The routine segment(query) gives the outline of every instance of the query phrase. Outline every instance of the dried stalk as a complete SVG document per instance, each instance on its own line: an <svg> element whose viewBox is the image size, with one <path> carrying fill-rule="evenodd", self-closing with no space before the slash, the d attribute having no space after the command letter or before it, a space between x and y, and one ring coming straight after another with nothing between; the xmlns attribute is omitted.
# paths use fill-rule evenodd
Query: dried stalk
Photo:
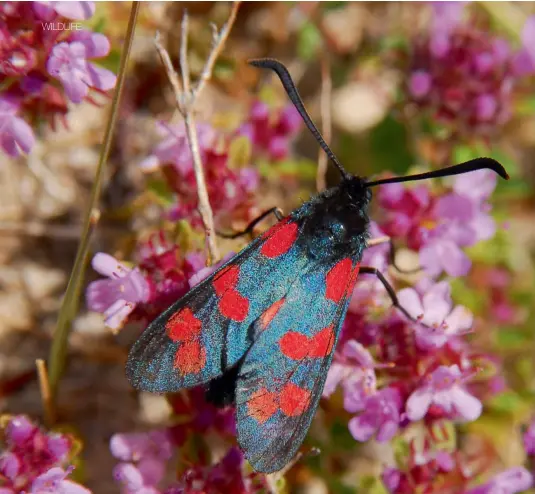
<svg viewBox="0 0 535 494"><path fill-rule="evenodd" d="M332 81L330 74L330 63L326 55L321 58L321 94L320 98L322 133L326 143L330 144L332 132L331 111L331 103ZM328 162L328 158L324 151L320 148L318 158L318 164L316 180L316 186L318 191L324 190L326 186L326 177Z"/></svg>
<svg viewBox="0 0 535 494"><path fill-rule="evenodd" d="M134 1L132 5L118 76L102 147L91 193L90 202L87 212L75 261L59 313L58 320L49 357L50 378L49 382L50 388L51 404L53 408L59 382L65 363L67 351L68 338L73 319L75 315L81 291L86 263L89 257L89 249L90 241L100 215L98 205L102 183L104 169L111 147L113 134L126 73L127 63L131 49L140 2Z"/></svg>
<svg viewBox="0 0 535 494"><path fill-rule="evenodd" d="M36 364L41 396L43 407L45 422L46 426L51 426L55 421L55 409L53 405L49 378L46 366L45 361L41 359L37 359Z"/></svg>
<svg viewBox="0 0 535 494"><path fill-rule="evenodd" d="M240 2L236 0L233 4L229 18L220 31L212 25L213 33L211 50L196 84L192 88L187 55L187 48L189 25L189 20L186 10L183 15L181 29L181 36L180 59L182 83L180 83L177 73L173 67L170 57L166 49L161 44L159 34L156 34L154 42L165 69L174 94L177 108L184 119L187 137L192 155L198 195L198 208L204 227L206 239L206 248L208 256L208 264L215 262L220 258L215 238L215 230L212 210L209 201L201 158L196 127L193 112L195 104L204 85L211 77L214 65L227 39L236 17Z"/></svg>

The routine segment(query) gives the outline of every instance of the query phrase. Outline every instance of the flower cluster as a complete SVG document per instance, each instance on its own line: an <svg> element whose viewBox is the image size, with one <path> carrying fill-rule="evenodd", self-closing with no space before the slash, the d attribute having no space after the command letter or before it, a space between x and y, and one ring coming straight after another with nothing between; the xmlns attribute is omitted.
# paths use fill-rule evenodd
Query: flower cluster
<svg viewBox="0 0 535 494"><path fill-rule="evenodd" d="M494 236L495 228L488 201L497 183L492 172L481 171L455 178L449 187L431 189L428 185L405 186L393 183L380 188L378 200L381 209L378 222L372 224L372 238L387 234L397 246L403 245L418 254L421 268L416 285L397 291L397 298L403 310L389 310L390 300L380 282L364 275L360 276L349 305L349 310L324 390L324 396L330 396L339 385L343 393L343 405L346 411L354 415L347 424L351 435L358 441L387 442L415 422L423 421L427 431L443 421L464 422L476 420L484 411L480 397L500 391L489 379L484 390L478 377L479 388L473 384L481 364L487 360L489 366L499 365L492 356L476 355L462 337L471 330L475 318L466 307L452 303L450 283L440 275L465 276L471 268L471 261L462 249ZM386 469L384 481L391 493L414 492L415 484L425 492L440 492L438 485L452 486L453 492L490 492L509 475L516 478L516 471L505 472L483 486L471 489L475 481L474 476L464 475L455 458L447 454L423 455L420 451L416 456L418 461L407 471ZM388 273L390 250L388 243L368 248L362 261ZM506 492L515 493L531 484L531 477L524 469L517 469L522 475ZM396 285L395 270L391 270L390 281Z"/></svg>
<svg viewBox="0 0 535 494"><path fill-rule="evenodd" d="M252 193L258 185L258 175L256 170L249 166L231 167L229 159L230 139L218 132L208 124L197 124L197 130L201 160L203 165L207 189L215 221L218 226L234 216L241 216L247 219L252 202ZM176 194L176 203L169 209L168 216L173 221L187 219L195 226L200 226L200 215L197 210L198 202L196 182L192 156L184 124L174 126L160 125L161 132L166 136L156 147L151 155L141 162L141 166L146 170L150 170L161 166L169 188Z"/></svg>
<svg viewBox="0 0 535 494"><path fill-rule="evenodd" d="M112 72L92 63L90 59L106 57L110 49L109 41L103 34L95 33L81 28L81 24L76 23L76 29L71 29L69 20L86 20L94 14L95 8L94 2L7 2L0 5L0 83L3 89L0 98L0 145L7 154L14 157L30 151L35 141L31 125L46 117L54 127L56 118L60 118L66 126L65 116L68 111L68 100L78 104L85 99L91 102L90 90L104 92L115 87L116 77Z"/></svg>
<svg viewBox="0 0 535 494"><path fill-rule="evenodd" d="M405 242L409 248L418 251L421 265L429 276L436 277L443 272L451 276L465 276L471 267L471 261L462 249L473 245L494 235L496 227L491 215L488 200L496 185L496 175L487 169L456 177L450 193L433 194L428 185L420 185L408 189L399 184L389 184L382 187L379 193L379 203L385 214L380 226L385 233L398 242Z"/></svg>
<svg viewBox="0 0 535 494"><path fill-rule="evenodd" d="M251 142L257 152L262 151L272 160L279 160L287 157L289 152L290 139L297 132L301 125L301 117L293 105L287 105L279 112L273 112L266 103L259 101L255 101L251 106L249 114L249 120L238 129L238 134L246 136Z"/></svg>
<svg viewBox="0 0 535 494"><path fill-rule="evenodd" d="M498 474L483 484L472 487L482 472L477 458L466 457L441 449L433 448L430 444L426 444L422 452L418 452L412 442L405 468L399 469L390 467L385 469L382 476L383 483L390 494L410 494L416 491L421 492L438 492L466 494L491 494L495 493L508 494L516 494L532 487L533 483L533 476L524 467L513 467Z"/></svg>
<svg viewBox="0 0 535 494"><path fill-rule="evenodd" d="M234 447L230 448L222 459L216 464L209 466L205 465L203 461L198 461L195 466L187 469L180 477L178 481L165 488L159 487L167 470L168 463L172 456L172 450L174 437L170 431L162 430L157 430L145 433L115 434L110 441L110 448L114 457L121 461L114 467L114 477L121 485L123 494L192 494L204 492L230 492L240 494L253 494L265 491L266 481L263 476L256 474L245 474L243 468L243 457L240 451Z"/></svg>
<svg viewBox="0 0 535 494"><path fill-rule="evenodd" d="M9 417L3 429L5 449L0 453L0 493L5 494L15 494L23 492L34 494L51 493L82 494L89 494L90 491L67 478L74 468L69 463L73 447L73 440L67 435L56 433L46 433L24 416Z"/></svg>
<svg viewBox="0 0 535 494"><path fill-rule="evenodd" d="M205 123L200 123L196 125L201 161L203 165L209 199L214 215L216 226L228 224L230 220L236 219L249 220L249 212L253 205L252 194L258 187L259 179L258 170L250 165L264 155L271 160L278 160L287 156L291 139L296 133L300 125L299 116L291 104L277 113L271 112L266 104L256 101L252 106L247 121L231 134L226 134ZM176 194L176 202L167 213L171 220L188 219L195 227L200 225L200 216L197 210L198 202L196 182L191 151L184 124L175 125L160 124L158 128L163 138L150 155L141 162L140 166L146 171L152 171L158 168L162 170L169 188Z"/></svg>
<svg viewBox="0 0 535 494"><path fill-rule="evenodd" d="M525 25L522 36L524 46L516 52L506 39L497 36L478 26L473 18L464 21L464 2L438 2L433 4L433 18L430 33L417 38L414 43L410 60L407 92L410 102L422 110L430 112L433 117L461 135L479 135L488 136L510 119L514 92L520 85L524 77L535 74L535 58L533 39L535 32L535 18L531 18Z"/></svg>
<svg viewBox="0 0 535 494"><path fill-rule="evenodd" d="M89 284L86 291L86 300L89 310L104 314L106 326L118 331L127 321L141 320L147 323L187 292L196 281L190 282L194 275L205 267L204 256L199 253L182 254L177 245L170 243L162 232L152 236L147 242L140 245L138 252L138 266L131 269L107 253L97 253L92 260L92 266L98 273L108 278L94 281Z"/></svg>
<svg viewBox="0 0 535 494"><path fill-rule="evenodd" d="M167 464L172 455L172 444L168 432L164 430L155 430L147 433L116 434L111 438L110 449L114 457L121 461L114 468L114 478L122 485L124 494L142 493L147 494L155 494L159 492L157 487L165 475Z"/></svg>

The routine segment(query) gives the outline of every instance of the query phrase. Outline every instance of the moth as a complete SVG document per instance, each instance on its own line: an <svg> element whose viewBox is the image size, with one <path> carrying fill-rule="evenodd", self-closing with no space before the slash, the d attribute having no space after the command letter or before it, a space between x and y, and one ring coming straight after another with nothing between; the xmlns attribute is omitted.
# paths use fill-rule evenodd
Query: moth
<svg viewBox="0 0 535 494"><path fill-rule="evenodd" d="M393 289L377 269L359 265L369 238L369 205L372 198L371 188L383 184L443 177L489 168L507 180L508 174L496 160L483 157L443 169L410 176L371 180L348 173L326 143L309 116L288 71L283 64L273 59L261 59L250 62L253 66L270 69L278 75L288 95L311 132L342 176L339 184L318 194L284 218L275 207L255 220L240 234L250 232L261 219L273 213L279 221L162 313L149 325L132 347L126 366L126 376L135 388L151 392L172 392L199 385L207 385L209 399L219 404L235 403L238 442L248 460L255 470L268 473L280 470L293 458L303 441L316 411L358 273L374 275L381 281L396 307L410 318L409 314L400 306Z"/></svg>

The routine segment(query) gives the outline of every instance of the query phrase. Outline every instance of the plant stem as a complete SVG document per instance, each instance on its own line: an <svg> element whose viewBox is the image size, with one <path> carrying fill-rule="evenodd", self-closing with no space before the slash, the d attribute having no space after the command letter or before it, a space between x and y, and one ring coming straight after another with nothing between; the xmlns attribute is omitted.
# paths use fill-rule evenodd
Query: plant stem
<svg viewBox="0 0 535 494"><path fill-rule="evenodd" d="M101 151L82 233L74 264L59 313L58 320L49 357L49 365L50 373L49 377L51 401L51 405L54 406L60 380L65 364L67 352L68 338L73 319L76 313L86 264L89 256L89 249L91 237L100 216L100 212L98 208L104 170L112 144L113 132L117 118L123 88L126 74L126 68L134 36L136 21L140 6L140 1L134 1L132 5L117 81L104 138L104 142Z"/></svg>

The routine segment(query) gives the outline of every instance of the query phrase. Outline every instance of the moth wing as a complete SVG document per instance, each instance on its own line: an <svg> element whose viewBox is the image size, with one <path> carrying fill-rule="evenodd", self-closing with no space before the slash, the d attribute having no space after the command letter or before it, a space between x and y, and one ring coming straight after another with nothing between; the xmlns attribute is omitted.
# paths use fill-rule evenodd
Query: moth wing
<svg viewBox="0 0 535 494"><path fill-rule="evenodd" d="M153 392L170 392L204 383L220 375L241 359L252 343L250 331L254 322L274 301L283 296L308 261L299 244L300 223L291 219L284 219L253 241L238 254L158 316L145 330L130 350L126 367L127 378L135 388Z"/></svg>
<svg viewBox="0 0 535 494"><path fill-rule="evenodd" d="M338 337L347 309L358 271L359 263L349 257L328 265L310 266L308 271L295 281L287 295L273 304L255 324L257 338L241 364L236 387L238 441L248 460L257 471L269 473L280 470L293 458L305 437L317 408Z"/></svg>

